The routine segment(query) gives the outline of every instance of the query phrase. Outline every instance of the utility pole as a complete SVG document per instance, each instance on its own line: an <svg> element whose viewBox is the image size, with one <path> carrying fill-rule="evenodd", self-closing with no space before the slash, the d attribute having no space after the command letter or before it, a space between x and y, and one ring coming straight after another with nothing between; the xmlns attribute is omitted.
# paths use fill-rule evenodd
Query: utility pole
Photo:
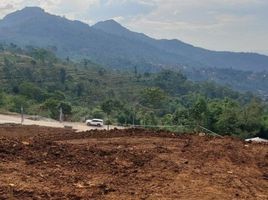
<svg viewBox="0 0 268 200"><path fill-rule="evenodd" d="M63 121L63 111L61 106L60 108L60 113L59 120L61 124Z"/></svg>
<svg viewBox="0 0 268 200"><path fill-rule="evenodd" d="M134 128L135 126L135 110L133 106L132 120L132 124Z"/></svg>
<svg viewBox="0 0 268 200"><path fill-rule="evenodd" d="M110 116L108 114L108 119L107 128L108 132L110 129Z"/></svg>
<svg viewBox="0 0 268 200"><path fill-rule="evenodd" d="M24 120L24 110L22 105L21 107L21 124L23 124Z"/></svg>

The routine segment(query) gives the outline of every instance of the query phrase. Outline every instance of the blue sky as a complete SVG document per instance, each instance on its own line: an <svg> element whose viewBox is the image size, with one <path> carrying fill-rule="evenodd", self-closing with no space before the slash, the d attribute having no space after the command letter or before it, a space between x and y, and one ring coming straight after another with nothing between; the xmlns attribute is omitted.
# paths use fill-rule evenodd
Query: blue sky
<svg viewBox="0 0 268 200"><path fill-rule="evenodd" d="M251 52L258 52L268 54L268 0L0 0L0 16L1 18L7 14L18 9L21 9L26 6L39 6L43 8L48 12L67 17L67 18L80 20L92 25L98 21L110 19L114 19L131 30L144 33L155 38L166 38L171 39L176 38L194 45L214 50L225 50Z"/></svg>

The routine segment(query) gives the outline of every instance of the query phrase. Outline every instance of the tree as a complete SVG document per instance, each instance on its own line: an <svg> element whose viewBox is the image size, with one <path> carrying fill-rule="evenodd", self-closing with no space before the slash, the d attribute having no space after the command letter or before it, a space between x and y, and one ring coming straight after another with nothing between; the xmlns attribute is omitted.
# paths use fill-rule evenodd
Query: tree
<svg viewBox="0 0 268 200"><path fill-rule="evenodd" d="M148 88L144 90L143 89L141 96L141 101L140 101L143 106L146 106L152 108L159 108L164 105L163 104L166 99L167 98L165 93L164 92L164 91L159 88Z"/></svg>
<svg viewBox="0 0 268 200"><path fill-rule="evenodd" d="M0 52L4 51L4 47L1 43L0 46Z"/></svg>
<svg viewBox="0 0 268 200"><path fill-rule="evenodd" d="M60 81L63 85L64 84L66 80L66 70L63 68L61 68L59 72L59 75Z"/></svg>
<svg viewBox="0 0 268 200"><path fill-rule="evenodd" d="M193 122L193 121L190 115L190 111L188 109L184 108L178 108L175 112L173 118L174 122L176 125L180 125L187 126L192 124Z"/></svg>
<svg viewBox="0 0 268 200"><path fill-rule="evenodd" d="M134 113L134 109L132 109L128 107L126 108L125 106L124 108L122 107L123 108L119 110L117 114L117 119L118 123L123 124L133 124L134 121L134 124L139 124L138 115L137 117L138 113Z"/></svg>
<svg viewBox="0 0 268 200"><path fill-rule="evenodd" d="M106 70L104 68L100 68L98 71L99 76L101 76L101 77L105 75L106 74Z"/></svg>
<svg viewBox="0 0 268 200"><path fill-rule="evenodd" d="M46 61L50 62L53 63L51 62L56 62L57 59L54 53L52 53L52 52L45 49L37 49L33 48L32 50L31 48L31 51L30 55L33 56L34 59L41 61L42 64L45 64Z"/></svg>
<svg viewBox="0 0 268 200"><path fill-rule="evenodd" d="M29 107L30 103L25 97L21 96L13 96L11 99L11 104L10 111L13 112L20 113L21 111L21 107L22 107L25 109L23 110L27 112L27 110Z"/></svg>
<svg viewBox="0 0 268 200"><path fill-rule="evenodd" d="M50 117L54 119L58 119L59 115L59 111L58 106L60 102L59 100L51 98L50 98L46 100L42 106L43 109L47 109L50 113Z"/></svg>
<svg viewBox="0 0 268 200"><path fill-rule="evenodd" d="M222 112L219 116L219 118L215 125L216 129L217 132L222 134L227 135L240 134L241 132L241 130L239 128L240 124L239 123L239 119L238 117L240 112L240 108L238 103L229 99L225 99L222 104Z"/></svg>
<svg viewBox="0 0 268 200"><path fill-rule="evenodd" d="M32 58L31 63L33 66L36 66L37 62L33 59Z"/></svg>
<svg viewBox="0 0 268 200"><path fill-rule="evenodd" d="M30 99L33 99L39 102L43 101L44 99L44 94L42 90L38 87L33 84L28 82L26 82L22 83L19 87L19 94L20 94Z"/></svg>
<svg viewBox="0 0 268 200"><path fill-rule="evenodd" d="M136 79L138 76L138 72L136 64L134 67L134 73Z"/></svg>
<svg viewBox="0 0 268 200"><path fill-rule="evenodd" d="M260 131L255 135L258 137L259 137L263 138L268 139L268 115L267 111L263 114L261 122L261 126Z"/></svg>
<svg viewBox="0 0 268 200"><path fill-rule="evenodd" d="M208 103L208 119L207 128L213 131L216 131L216 127L215 127L218 120L219 120L220 116L221 115L223 111L223 106L222 108L223 102L219 100L213 100Z"/></svg>
<svg viewBox="0 0 268 200"><path fill-rule="evenodd" d="M156 126L158 123L158 119L157 121L156 114L152 111L148 111L150 112L145 112L145 113L142 118L142 123L143 125Z"/></svg>
<svg viewBox="0 0 268 200"><path fill-rule="evenodd" d="M4 57L4 61L3 72L4 76L7 80L11 80L12 78L12 74L11 69L13 68L13 64L8 58Z"/></svg>
<svg viewBox="0 0 268 200"><path fill-rule="evenodd" d="M120 110L124 107L123 106L121 102L117 100L112 100L110 99L105 101L101 104L101 108L108 116L112 114L112 112L115 112Z"/></svg>
<svg viewBox="0 0 268 200"><path fill-rule="evenodd" d="M76 92L77 97L81 97L84 91L84 84L80 82L80 84L79 82L76 86L76 90L75 88Z"/></svg>
<svg viewBox="0 0 268 200"><path fill-rule="evenodd" d="M205 98L201 96L199 96L196 101L195 101L193 106L191 110L189 111L191 112L190 114L197 123L199 125L201 125L206 126L207 122L208 112L207 103Z"/></svg>
<svg viewBox="0 0 268 200"><path fill-rule="evenodd" d="M66 102L60 102L57 106L58 110L61 108L63 112L63 113L65 116L73 114L72 113L72 107L70 103Z"/></svg>
<svg viewBox="0 0 268 200"><path fill-rule="evenodd" d="M186 82L187 78L182 74L181 73L168 70L164 70L158 74L154 80L155 85L165 91L172 95L185 94L187 90L186 87Z"/></svg>
<svg viewBox="0 0 268 200"><path fill-rule="evenodd" d="M99 108L94 108L92 111L92 117L95 118L103 119L104 117L104 112Z"/></svg>
<svg viewBox="0 0 268 200"><path fill-rule="evenodd" d="M243 132L246 132L253 136L259 132L262 126L261 124L263 113L263 107L261 103L255 99L253 99L242 111L242 113L240 117L240 126Z"/></svg>
<svg viewBox="0 0 268 200"><path fill-rule="evenodd" d="M43 109L47 109L50 113L50 117L55 118L53 119L58 119L58 118L60 114L60 110L61 108L65 117L72 114L72 107L70 103L68 102L63 101L59 101L58 99L49 98L43 103L42 107Z"/></svg>
<svg viewBox="0 0 268 200"><path fill-rule="evenodd" d="M113 101L112 100L108 100L106 101L101 104L101 108L108 116L112 113L113 109Z"/></svg>
<svg viewBox="0 0 268 200"><path fill-rule="evenodd" d="M58 91L55 91L51 94L49 95L50 97L59 101L64 101L66 98L64 93L60 91L56 90Z"/></svg>
<svg viewBox="0 0 268 200"><path fill-rule="evenodd" d="M0 107L4 105L4 98L5 96L3 92L1 90L0 93Z"/></svg>
<svg viewBox="0 0 268 200"><path fill-rule="evenodd" d="M165 126L170 126L174 125L173 122L173 115L171 114L167 114L163 116L161 120L162 124Z"/></svg>

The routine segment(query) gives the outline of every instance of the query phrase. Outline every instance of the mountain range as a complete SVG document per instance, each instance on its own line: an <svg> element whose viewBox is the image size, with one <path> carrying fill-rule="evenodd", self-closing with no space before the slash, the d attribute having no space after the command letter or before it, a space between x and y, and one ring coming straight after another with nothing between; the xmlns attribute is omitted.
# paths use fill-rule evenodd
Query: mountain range
<svg viewBox="0 0 268 200"><path fill-rule="evenodd" d="M102 21L92 26L81 22L69 20L63 17L53 15L46 12L42 9L38 7L28 7L14 12L4 17L0 22L0 43L14 43L21 46L34 46L53 49L57 55L64 58L68 57L74 59L82 59L86 58L109 67L124 69L136 67L140 70L151 71L167 68L173 69L188 68L226 68L247 71L252 71L259 72L268 70L268 56L255 53L242 53L213 51L197 47L183 42L179 40L154 39L143 34L134 32L129 30L113 20Z"/></svg>

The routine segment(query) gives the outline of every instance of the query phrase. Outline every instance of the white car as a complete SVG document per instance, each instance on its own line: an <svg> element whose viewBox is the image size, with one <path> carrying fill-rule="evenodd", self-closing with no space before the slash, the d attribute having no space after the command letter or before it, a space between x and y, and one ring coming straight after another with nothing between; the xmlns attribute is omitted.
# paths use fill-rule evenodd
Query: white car
<svg viewBox="0 0 268 200"><path fill-rule="evenodd" d="M102 119L88 119L90 120L86 120L86 124L89 126L96 126L100 127L104 125L104 123Z"/></svg>

